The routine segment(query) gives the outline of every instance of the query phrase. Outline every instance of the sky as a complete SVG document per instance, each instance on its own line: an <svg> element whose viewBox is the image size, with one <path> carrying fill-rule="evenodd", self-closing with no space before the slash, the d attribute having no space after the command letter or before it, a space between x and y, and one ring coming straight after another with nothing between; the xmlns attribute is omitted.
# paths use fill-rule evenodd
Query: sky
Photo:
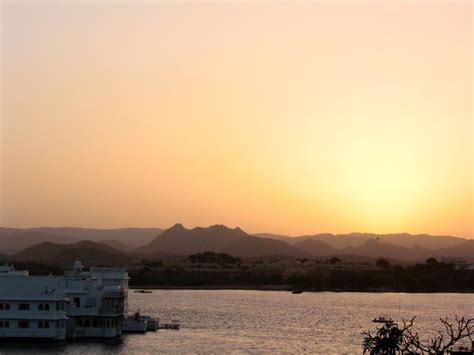
<svg viewBox="0 0 474 355"><path fill-rule="evenodd" d="M128 227L167 227L179 221L186 226L224 224L253 232L268 232L293 235L328 232L421 233L474 237L473 178L474 133L473 126L473 4L469 1L409 1L229 2L1 1L1 154L0 225L9 227L68 226L105 228Z"/></svg>

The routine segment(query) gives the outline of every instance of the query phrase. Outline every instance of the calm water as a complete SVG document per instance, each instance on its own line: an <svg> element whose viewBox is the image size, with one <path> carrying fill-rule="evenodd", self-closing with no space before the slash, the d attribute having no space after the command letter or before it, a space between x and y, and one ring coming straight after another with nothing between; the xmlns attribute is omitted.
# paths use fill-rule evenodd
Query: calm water
<svg viewBox="0 0 474 355"><path fill-rule="evenodd" d="M417 315L416 326L422 332L434 332L439 325L438 318L456 314L474 317L474 294L411 294L389 293L378 294L368 293L305 293L296 296L286 292L218 290L214 291L182 290L157 290L150 294L139 294L131 291L129 295L130 309L140 309L142 313L159 316L161 320L180 319L182 329L178 331L162 330L141 335L126 335L121 340L104 341L78 341L62 344L0 344L0 353L54 353L73 354L118 353L128 354L159 353L276 353L361 354L362 331L374 327L370 320L377 316L390 316L396 319Z"/></svg>

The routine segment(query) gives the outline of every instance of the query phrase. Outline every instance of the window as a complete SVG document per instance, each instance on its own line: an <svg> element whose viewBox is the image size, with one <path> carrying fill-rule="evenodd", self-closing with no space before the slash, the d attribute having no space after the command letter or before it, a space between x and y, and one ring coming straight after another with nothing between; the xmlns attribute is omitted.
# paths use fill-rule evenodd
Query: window
<svg viewBox="0 0 474 355"><path fill-rule="evenodd" d="M2 303L0 303L0 310L4 310L4 304Z"/></svg>
<svg viewBox="0 0 474 355"><path fill-rule="evenodd" d="M3 321L0 321L0 328L3 328L4 326Z"/></svg>
<svg viewBox="0 0 474 355"><path fill-rule="evenodd" d="M91 326L90 321L89 319L86 319L84 323L85 328L86 327L90 327Z"/></svg>
<svg viewBox="0 0 474 355"><path fill-rule="evenodd" d="M10 304L6 303L0 303L0 310L9 310L10 308Z"/></svg>
<svg viewBox="0 0 474 355"><path fill-rule="evenodd" d="M26 329L24 328L29 328L29 322L27 321L19 321L18 323L18 327L21 328Z"/></svg>
<svg viewBox="0 0 474 355"><path fill-rule="evenodd" d="M93 319L92 326L96 328L97 326L98 328L98 320L97 319Z"/></svg>
<svg viewBox="0 0 474 355"><path fill-rule="evenodd" d="M75 297L73 301L73 304L74 302L76 308L80 308L80 299L79 297Z"/></svg>
<svg viewBox="0 0 474 355"><path fill-rule="evenodd" d="M77 322L76 321L78 327L82 327L82 323L83 323L81 319L78 319Z"/></svg>
<svg viewBox="0 0 474 355"><path fill-rule="evenodd" d="M50 308L49 304L39 304L38 306L38 310L41 311L49 311L50 309Z"/></svg>
<svg viewBox="0 0 474 355"><path fill-rule="evenodd" d="M18 310L30 310L30 305L25 303L20 304L18 306Z"/></svg>
<svg viewBox="0 0 474 355"><path fill-rule="evenodd" d="M49 322L47 321L41 321L39 322L38 323L38 328L42 328L41 329L45 328L49 328Z"/></svg>
<svg viewBox="0 0 474 355"><path fill-rule="evenodd" d="M5 304L5 310L10 310L10 304L6 303L8 304Z"/></svg>
<svg viewBox="0 0 474 355"><path fill-rule="evenodd" d="M4 324L4 328L10 328L10 324L9 321L5 321Z"/></svg>

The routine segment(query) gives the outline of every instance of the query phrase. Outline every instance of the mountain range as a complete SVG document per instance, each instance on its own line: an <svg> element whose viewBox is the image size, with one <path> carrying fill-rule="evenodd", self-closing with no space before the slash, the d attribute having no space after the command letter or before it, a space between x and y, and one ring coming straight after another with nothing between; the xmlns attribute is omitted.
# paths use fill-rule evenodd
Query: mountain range
<svg viewBox="0 0 474 355"><path fill-rule="evenodd" d="M329 244L334 247L340 249L348 247L356 247L368 240L378 240L390 243L398 246L410 248L417 246L433 250L450 247L464 243L468 239L450 236L433 236L425 234L412 235L407 233L393 234L352 233L348 234L332 234L328 233L293 237L283 235L264 233L256 233L255 236L272 239L281 240L293 245L303 240L311 239L312 240L319 240Z"/></svg>
<svg viewBox="0 0 474 355"><path fill-rule="evenodd" d="M133 260L133 256L128 255L102 243L98 243L91 241L86 240L69 244L60 244L48 242L43 242L25 249L12 257L13 261L33 261L48 264L53 264L65 267L70 266L77 260L81 260L84 265L94 266L101 265L121 266L129 263Z"/></svg>
<svg viewBox="0 0 474 355"><path fill-rule="evenodd" d="M61 265L68 265L79 258L87 265L109 264L124 265L138 258L157 258L169 256L183 256L206 251L221 252L240 257L286 256L293 257L299 256L320 257L334 256L382 257L408 262L416 262L423 261L430 257L463 257L474 263L474 241L456 237L400 234L389 234L381 235L356 233L343 235L321 234L311 236L291 237L267 234L251 235L239 228L229 228L223 225L214 225L206 228L202 227L187 229L180 223L166 230L133 228L108 230L73 228L44 228L26 229L0 228L0 254L10 254L7 258L20 261L29 261L33 260L48 263L54 262Z"/></svg>
<svg viewBox="0 0 474 355"><path fill-rule="evenodd" d="M145 244L152 240L164 230L157 228L132 228L110 229L96 229L82 228L60 227L48 227L21 229L19 228L4 228L0 227L0 253L7 254L14 254L21 250L39 243L45 242L49 242L61 244L68 244L78 242L82 240L89 240L106 244L123 251L129 251Z"/></svg>

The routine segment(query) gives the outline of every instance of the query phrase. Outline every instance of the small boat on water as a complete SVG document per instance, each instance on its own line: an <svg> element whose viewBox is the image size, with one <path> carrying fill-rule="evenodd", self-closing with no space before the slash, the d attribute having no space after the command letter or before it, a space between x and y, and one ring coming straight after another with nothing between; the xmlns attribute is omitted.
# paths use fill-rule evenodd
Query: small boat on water
<svg viewBox="0 0 474 355"><path fill-rule="evenodd" d="M474 341L472 341L472 343L470 347L466 345L456 346L449 349L448 350L448 354L451 355L470 355L474 354Z"/></svg>
<svg viewBox="0 0 474 355"><path fill-rule="evenodd" d="M144 333L148 331L156 331L159 327L159 320L155 318L148 316L142 316L138 311L133 315L129 316L125 318L124 322L123 331L125 332L129 332Z"/></svg>
<svg viewBox="0 0 474 355"><path fill-rule="evenodd" d="M173 320L169 323L165 323L161 324L160 322L159 327L158 329L164 329L179 330L180 328L180 322L177 320Z"/></svg>
<svg viewBox="0 0 474 355"><path fill-rule="evenodd" d="M372 322L377 323L386 323L393 322L392 318L378 317L377 317L373 319Z"/></svg>
<svg viewBox="0 0 474 355"><path fill-rule="evenodd" d="M134 314L129 316L124 319L123 332L136 333L144 333L148 331L155 331L159 329L163 329L180 330L180 324L178 320L173 320L169 323L160 323L159 319L148 316L142 316L138 311Z"/></svg>
<svg viewBox="0 0 474 355"><path fill-rule="evenodd" d="M129 316L124 319L123 328L123 332L136 333L145 333L147 330L147 322L138 312L133 315L134 316Z"/></svg>
<svg viewBox="0 0 474 355"><path fill-rule="evenodd" d="M147 327L147 331L154 331L158 330L159 326L159 320L155 318L153 318L149 316L144 316L140 317L146 320Z"/></svg>
<svg viewBox="0 0 474 355"><path fill-rule="evenodd" d="M136 290L135 293L144 293L149 294L147 293L152 293L152 291L150 290Z"/></svg>
<svg viewBox="0 0 474 355"><path fill-rule="evenodd" d="M294 290L290 293L295 294L301 294L305 291L301 290Z"/></svg>

